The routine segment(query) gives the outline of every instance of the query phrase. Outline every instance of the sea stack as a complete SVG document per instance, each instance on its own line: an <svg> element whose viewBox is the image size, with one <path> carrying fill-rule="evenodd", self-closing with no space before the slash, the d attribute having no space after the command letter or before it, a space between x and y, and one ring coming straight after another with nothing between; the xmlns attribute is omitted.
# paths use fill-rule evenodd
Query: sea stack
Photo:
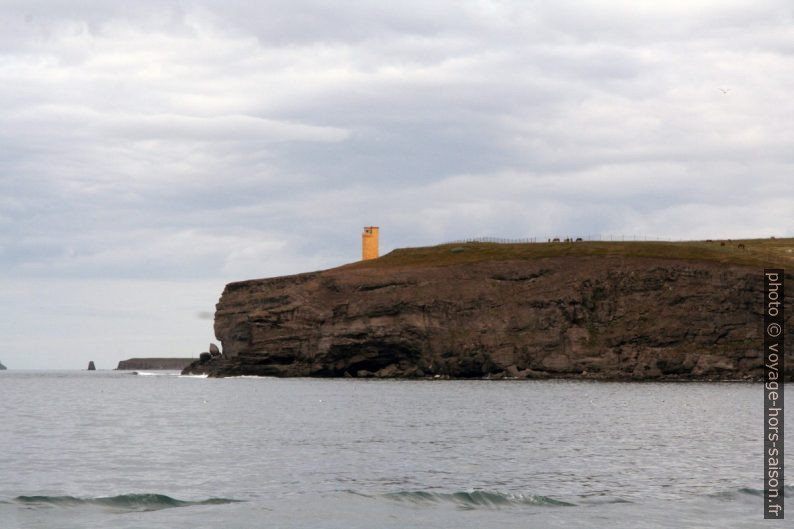
<svg viewBox="0 0 794 529"><path fill-rule="evenodd" d="M6 366L4 366L0 361L0 370L5 370L7 369Z"/></svg>
<svg viewBox="0 0 794 529"><path fill-rule="evenodd" d="M87 370L91 371L96 370L96 369L95 365L93 361L90 361L88 365L88 366Z"/></svg>

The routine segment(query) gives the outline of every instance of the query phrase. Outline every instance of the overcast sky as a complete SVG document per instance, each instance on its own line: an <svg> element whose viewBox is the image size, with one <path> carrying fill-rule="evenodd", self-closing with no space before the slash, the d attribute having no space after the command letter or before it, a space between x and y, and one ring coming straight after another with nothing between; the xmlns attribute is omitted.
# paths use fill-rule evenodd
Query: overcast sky
<svg viewBox="0 0 794 529"><path fill-rule="evenodd" d="M704 1L326 1L322 0L137 2L0 0L0 360L11 368L85 368L90 359L105 369L130 356L197 356L213 340L211 315L225 282L327 268L359 259L361 226L380 225L383 251L476 236L545 237L557 235L620 234L676 238L791 236L794 229L794 5L790 0Z"/></svg>

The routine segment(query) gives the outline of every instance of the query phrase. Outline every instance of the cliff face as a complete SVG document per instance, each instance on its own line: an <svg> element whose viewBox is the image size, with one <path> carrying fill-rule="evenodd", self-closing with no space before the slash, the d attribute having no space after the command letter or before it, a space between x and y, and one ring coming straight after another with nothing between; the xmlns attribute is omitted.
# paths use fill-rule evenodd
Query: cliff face
<svg viewBox="0 0 794 529"><path fill-rule="evenodd" d="M131 359L119 361L116 370L181 370L193 362L193 358L131 358Z"/></svg>
<svg viewBox="0 0 794 529"><path fill-rule="evenodd" d="M613 379L759 379L762 375L763 276L760 268L699 261L603 256L561 257L473 262L437 267L343 268L314 273L233 283L226 286L215 313L215 335L223 344L224 357L191 364L185 372L226 375L423 377L427 376L519 378L578 377ZM789 302L786 307L789 323L794 312Z"/></svg>

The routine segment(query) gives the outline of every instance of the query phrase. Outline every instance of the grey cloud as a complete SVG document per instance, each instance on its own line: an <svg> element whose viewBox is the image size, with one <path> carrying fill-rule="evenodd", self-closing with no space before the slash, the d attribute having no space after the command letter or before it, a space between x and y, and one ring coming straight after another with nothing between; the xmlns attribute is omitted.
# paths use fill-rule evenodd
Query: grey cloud
<svg viewBox="0 0 794 529"><path fill-rule="evenodd" d="M112 291L136 314L161 296L154 287L167 281L169 296L191 301L174 310L183 329L197 330L197 312L211 306L226 281L329 267L357 259L360 227L380 224L383 250L482 235L541 238L557 234L619 234L675 237L790 235L792 230L794 137L792 6L783 0L681 2L426 2L330 4L326 2L153 2L75 2L43 1L5 2L0 22L0 275L21 304L25 288L43 295L37 285L45 280L58 295L79 299L78 287L91 282L89 306L109 310L101 292ZM132 323L123 348L145 343L146 326ZM207 335L194 342L180 335L185 351L205 347ZM16 319L32 327L34 307ZM41 349L55 350L56 337L42 338ZM58 337L75 341L65 322ZM90 346L99 352L111 340L106 337ZM114 332L127 332L119 312Z"/></svg>
<svg viewBox="0 0 794 529"><path fill-rule="evenodd" d="M242 115L204 116L190 116L175 114L153 114L105 113L90 108L46 106L30 108L20 112L9 112L5 119L16 140L35 141L42 131L47 140L58 134L86 140L98 138L138 141L172 141L235 142L342 141L348 136L348 132L338 128L314 126L306 124L285 122ZM18 134L20 130L32 133L28 137Z"/></svg>

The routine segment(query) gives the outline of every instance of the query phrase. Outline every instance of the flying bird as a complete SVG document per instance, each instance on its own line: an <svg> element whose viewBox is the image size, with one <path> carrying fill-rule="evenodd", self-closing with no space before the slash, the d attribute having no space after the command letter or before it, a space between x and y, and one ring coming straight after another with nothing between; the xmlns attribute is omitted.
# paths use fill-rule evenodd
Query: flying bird
<svg viewBox="0 0 794 529"><path fill-rule="evenodd" d="M720 88L721 92L724 94L726 94L732 90L730 88L724 89L726 88Z"/></svg>

